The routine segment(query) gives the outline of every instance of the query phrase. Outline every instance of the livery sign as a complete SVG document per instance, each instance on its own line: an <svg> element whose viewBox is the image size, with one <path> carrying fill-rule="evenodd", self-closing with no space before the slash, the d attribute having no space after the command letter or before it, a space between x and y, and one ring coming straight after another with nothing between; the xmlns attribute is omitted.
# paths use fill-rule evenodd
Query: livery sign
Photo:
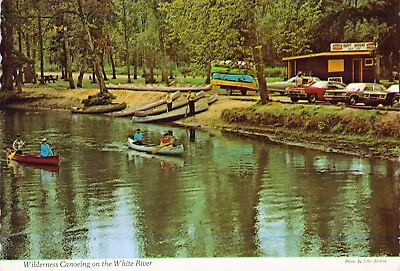
<svg viewBox="0 0 400 271"><path fill-rule="evenodd" d="M373 42L362 42L358 43L331 43L330 48L331 51L361 51L372 50L376 50L377 48L376 44Z"/></svg>

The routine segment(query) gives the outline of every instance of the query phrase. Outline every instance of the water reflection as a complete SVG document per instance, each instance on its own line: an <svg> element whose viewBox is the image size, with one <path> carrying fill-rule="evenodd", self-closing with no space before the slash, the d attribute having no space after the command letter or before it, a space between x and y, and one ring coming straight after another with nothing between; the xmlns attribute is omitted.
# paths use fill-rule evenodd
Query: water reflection
<svg viewBox="0 0 400 271"><path fill-rule="evenodd" d="M64 157L59 168L51 170L43 168L11 166L1 167L0 181L1 221L0 257L4 259L79 259L158 257L239 257L364 256L399 255L398 240L399 166L394 163L321 152L273 144L262 139L248 138L212 130L189 130L181 128L143 124L134 125L144 130L146 141L155 143L164 131L172 129L179 142L185 145L185 154L180 158L141 153L127 148L126 137L132 129L130 120L60 114L37 114L5 113L7 118L0 116L0 123L18 123L21 132L29 138L43 134L43 129L57 144L57 150ZM5 145L12 140L5 135L12 134L11 130L0 130L0 141Z"/></svg>

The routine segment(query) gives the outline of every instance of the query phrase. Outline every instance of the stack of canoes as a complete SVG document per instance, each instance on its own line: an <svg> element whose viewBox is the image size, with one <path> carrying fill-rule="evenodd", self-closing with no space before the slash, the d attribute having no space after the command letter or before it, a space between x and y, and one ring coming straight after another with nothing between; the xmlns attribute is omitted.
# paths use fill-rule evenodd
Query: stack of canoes
<svg viewBox="0 0 400 271"><path fill-rule="evenodd" d="M163 105L155 107L145 110L139 110L134 113L135 116L140 117L148 116L153 115L157 115L163 113L168 112L168 109L167 104L163 104ZM171 110L177 109L188 105L188 101L187 99L183 99L172 103L172 108ZM201 91L195 95L194 100L196 101L200 99L205 97L205 91Z"/></svg>
<svg viewBox="0 0 400 271"><path fill-rule="evenodd" d="M140 116L136 115L132 117L132 121L135 122L145 123L148 122L172 122L180 119L185 118L190 116L190 112L187 100L183 105L178 108L174 109L170 111L158 114L144 114ZM216 93L207 99L203 99L204 95L200 92L195 95L195 110L194 114L198 114L207 110L209 105L213 103L218 100L218 96Z"/></svg>
<svg viewBox="0 0 400 271"><path fill-rule="evenodd" d="M114 103L106 105L101 105L85 107L82 108L74 107L71 108L71 112L75 113L88 114L99 114L111 112L115 111L119 111L124 109L128 106L127 105L124 101L123 103Z"/></svg>
<svg viewBox="0 0 400 271"><path fill-rule="evenodd" d="M103 114L115 117L120 117L131 116L135 114L136 112L148 110L164 105L165 105L166 108L166 102L167 104L166 98L161 98L163 99L149 103L139 106L135 108L124 110L114 112L107 114ZM173 101L180 97L182 93L178 90L179 91L176 91L170 95Z"/></svg>

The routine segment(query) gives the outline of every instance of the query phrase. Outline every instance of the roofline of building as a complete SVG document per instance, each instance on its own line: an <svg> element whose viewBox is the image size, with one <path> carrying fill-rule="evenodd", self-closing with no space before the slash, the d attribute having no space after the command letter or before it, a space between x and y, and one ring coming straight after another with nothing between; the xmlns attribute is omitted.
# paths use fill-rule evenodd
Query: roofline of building
<svg viewBox="0 0 400 271"><path fill-rule="evenodd" d="M316 57L335 56L340 56L359 55L371 55L374 53L371 51L342 51L340 52L327 52L317 53L305 55L296 56L290 57L285 57L281 59L284 61L300 59L311 58Z"/></svg>

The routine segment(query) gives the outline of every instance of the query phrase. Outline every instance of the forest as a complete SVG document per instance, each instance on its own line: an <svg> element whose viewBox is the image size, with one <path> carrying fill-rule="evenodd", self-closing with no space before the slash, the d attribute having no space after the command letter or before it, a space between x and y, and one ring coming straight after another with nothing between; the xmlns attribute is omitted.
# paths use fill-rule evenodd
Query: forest
<svg viewBox="0 0 400 271"><path fill-rule="evenodd" d="M160 74L162 83L167 83L177 75L204 75L206 83L210 78L211 62L217 60L243 60L255 63L261 98L265 87L265 76L285 76L280 74L267 74L264 69L283 66L282 57L328 51L331 42L376 42L382 77L388 77L399 65L400 25L399 21L400 5L398 0L190 0L6 0L1 2L1 31L2 39L0 48L2 59L1 91L22 90L23 75L32 74L34 82L42 80L46 70L61 71L70 88L81 87L83 75L88 72L93 74L92 79L97 80L101 92L108 92L104 81L109 76L115 78L116 74L126 74L128 84L143 75L147 84L155 82L155 72ZM80 73L76 83L72 76L73 72ZM105 71L105 66L110 67L109 75Z"/></svg>

